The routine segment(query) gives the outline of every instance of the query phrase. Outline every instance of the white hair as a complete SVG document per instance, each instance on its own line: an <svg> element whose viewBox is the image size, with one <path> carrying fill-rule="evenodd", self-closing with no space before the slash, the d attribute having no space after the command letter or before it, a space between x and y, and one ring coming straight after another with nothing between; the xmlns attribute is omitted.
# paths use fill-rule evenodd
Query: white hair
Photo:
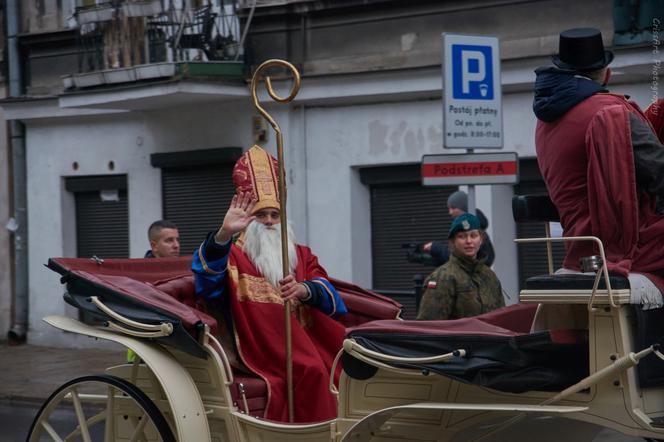
<svg viewBox="0 0 664 442"><path fill-rule="evenodd" d="M276 224L271 226L267 226L257 221L252 221L247 228L245 234L245 241L243 247L244 251L254 264L263 277L265 277L275 288L279 287L278 281L283 279L281 240L280 224ZM292 229L289 223L288 228L288 247L289 273L293 273L297 265L297 255L295 245L295 238Z"/></svg>

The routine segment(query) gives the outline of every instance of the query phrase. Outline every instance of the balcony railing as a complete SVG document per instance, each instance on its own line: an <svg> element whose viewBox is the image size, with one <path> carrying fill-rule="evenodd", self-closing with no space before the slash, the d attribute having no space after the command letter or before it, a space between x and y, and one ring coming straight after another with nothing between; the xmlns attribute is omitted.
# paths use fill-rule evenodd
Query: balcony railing
<svg viewBox="0 0 664 442"><path fill-rule="evenodd" d="M76 9L74 16L79 29L78 43L79 47L79 73L126 68L141 65L165 62L202 61L229 61L242 62L242 51L238 42L240 38L239 21L235 13L235 0L198 1L186 0L177 3L172 0L134 0L120 1L116 0Z"/></svg>

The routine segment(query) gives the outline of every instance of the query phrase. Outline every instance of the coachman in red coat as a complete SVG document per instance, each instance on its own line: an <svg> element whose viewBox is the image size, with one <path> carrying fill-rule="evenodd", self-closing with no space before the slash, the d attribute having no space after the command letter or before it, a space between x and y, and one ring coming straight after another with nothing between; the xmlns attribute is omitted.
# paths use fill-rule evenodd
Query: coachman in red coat
<svg viewBox="0 0 664 442"><path fill-rule="evenodd" d="M604 48L600 31L590 28L568 30L560 33L560 54L551 57L555 66L538 68L535 88L534 111L538 119L536 131L536 146L538 162L552 200L558 209L565 236L597 235L603 242L610 270L625 275L629 272L644 273L664 294L664 218L661 209L664 198L664 147L656 135L664 132L661 100L650 107L648 117L627 97L610 93L606 87L611 72L608 66L614 55ZM579 270L579 258L599 253L592 242L574 242L568 245L564 267Z"/></svg>

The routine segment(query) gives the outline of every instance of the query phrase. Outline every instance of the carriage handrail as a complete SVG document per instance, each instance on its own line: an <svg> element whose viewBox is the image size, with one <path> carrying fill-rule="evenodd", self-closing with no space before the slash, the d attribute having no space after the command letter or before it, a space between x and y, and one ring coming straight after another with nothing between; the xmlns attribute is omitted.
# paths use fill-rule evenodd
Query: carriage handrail
<svg viewBox="0 0 664 442"><path fill-rule="evenodd" d="M409 369L397 368L388 364L381 362L377 361L359 353L351 352L352 356L368 364L378 368L381 368L394 373L412 376L418 376L422 374L422 372L415 369Z"/></svg>
<svg viewBox="0 0 664 442"><path fill-rule="evenodd" d="M533 238L521 238L513 240L518 243L546 242L547 244L553 242L578 241L592 241L596 243L598 247L602 261L602 269L596 273L596 275L590 299L588 303L588 310L593 311L593 303L596 295L597 289L601 275L604 275L605 282L610 304L613 307L618 307L618 305L613 298L613 292L611 287L604 249L602 241L598 237L592 236L571 236L567 237L555 237Z"/></svg>
<svg viewBox="0 0 664 442"><path fill-rule="evenodd" d="M136 337L143 338L156 338L168 336L173 332L168 333L162 332L164 331L146 332L138 331L121 326L113 322L107 321L106 323L106 327L113 330L129 335Z"/></svg>
<svg viewBox="0 0 664 442"><path fill-rule="evenodd" d="M397 368L383 362L378 361L369 356L360 352L362 351L384 360L392 362L412 363L423 362L445 362L455 357L465 357L466 351L461 349L442 355L432 356L424 358L403 358L396 356L390 356L367 349L350 339L346 339L341 350L335 359L330 376L332 380L334 377L334 370L336 363L342 352L346 352L355 358L370 365L395 373L410 376L419 376L423 374L429 374L413 369L401 368ZM334 385L331 385L330 390L333 394L338 394ZM363 350L357 351L361 348Z"/></svg>
<svg viewBox="0 0 664 442"><path fill-rule="evenodd" d="M90 301L98 308L113 319L128 326L145 331L141 332L127 329L111 322L108 323L108 326L113 329L119 331L138 337L163 337L171 335L174 329L172 324L167 322L163 322L159 324L146 324L132 320L114 311L107 306L96 296L90 296Z"/></svg>
<svg viewBox="0 0 664 442"><path fill-rule="evenodd" d="M212 347L217 355L219 355L222 362L223 368L226 373L227 378L226 385L231 385L234 383L234 379L232 369L230 363L223 347L219 341L214 337L212 333L206 333L210 347Z"/></svg>
<svg viewBox="0 0 664 442"><path fill-rule="evenodd" d="M356 341L352 339L344 339L343 348L347 353L355 355L359 353L365 356L372 357L383 361L403 363L423 363L446 362L456 357L465 357L466 353L465 349L458 349L448 353L440 355L425 357L419 357L415 358L409 357L401 357L388 355L365 348Z"/></svg>

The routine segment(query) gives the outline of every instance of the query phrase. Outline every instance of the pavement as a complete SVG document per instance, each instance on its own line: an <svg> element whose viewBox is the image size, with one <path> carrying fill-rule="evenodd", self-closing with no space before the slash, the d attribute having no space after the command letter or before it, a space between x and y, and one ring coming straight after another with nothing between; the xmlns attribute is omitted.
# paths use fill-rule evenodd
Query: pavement
<svg viewBox="0 0 664 442"><path fill-rule="evenodd" d="M126 358L126 353L116 350L89 348L81 349L43 347L26 344L12 346L5 343L0 343L0 401L42 403L61 385L65 382L80 376L103 373L106 368L123 363Z"/></svg>

